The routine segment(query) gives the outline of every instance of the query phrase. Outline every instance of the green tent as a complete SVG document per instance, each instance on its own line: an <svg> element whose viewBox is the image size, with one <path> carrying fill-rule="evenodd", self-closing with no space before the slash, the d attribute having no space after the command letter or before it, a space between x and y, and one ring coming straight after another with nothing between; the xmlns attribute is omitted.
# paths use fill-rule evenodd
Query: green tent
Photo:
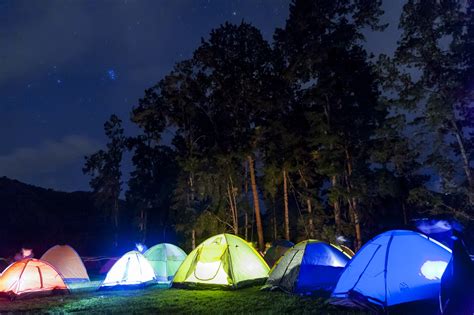
<svg viewBox="0 0 474 315"><path fill-rule="evenodd" d="M249 243L242 239L234 235L228 234L219 234L208 239L202 243L189 254L178 270L173 281L173 286L215 285L235 288L250 284L262 282L268 277L269 267L263 259Z"/></svg>
<svg viewBox="0 0 474 315"><path fill-rule="evenodd" d="M144 255L150 263L154 271L156 276L157 282L167 283L171 282L179 267L186 258L186 254L183 250L176 246L172 244L166 243L162 243L152 247L146 251Z"/></svg>

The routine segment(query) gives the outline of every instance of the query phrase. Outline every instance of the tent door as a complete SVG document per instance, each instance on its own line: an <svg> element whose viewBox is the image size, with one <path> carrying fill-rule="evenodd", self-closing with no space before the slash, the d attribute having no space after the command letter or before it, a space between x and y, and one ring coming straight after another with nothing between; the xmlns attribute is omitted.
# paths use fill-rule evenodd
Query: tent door
<svg viewBox="0 0 474 315"><path fill-rule="evenodd" d="M196 267L194 270L194 275L198 280L203 281L210 281L214 279L218 274L220 269L223 268L223 264L227 250L228 246L223 244L216 244L214 243L209 245L203 246L200 250L197 258Z"/></svg>

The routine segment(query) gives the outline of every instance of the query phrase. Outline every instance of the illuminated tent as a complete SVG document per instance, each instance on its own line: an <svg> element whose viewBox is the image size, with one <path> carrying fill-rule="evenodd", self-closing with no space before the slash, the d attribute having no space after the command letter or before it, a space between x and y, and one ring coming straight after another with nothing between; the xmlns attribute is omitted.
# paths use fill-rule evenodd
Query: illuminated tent
<svg viewBox="0 0 474 315"><path fill-rule="evenodd" d="M337 245L335 246L344 252L344 253L350 257L353 257L355 254L353 250L347 246L340 244L341 245Z"/></svg>
<svg viewBox="0 0 474 315"><path fill-rule="evenodd" d="M286 252L285 254L272 269L269 277L264 288L273 289L278 288L287 292L302 294L312 294L327 295L332 292L343 270L350 258L350 256L344 253L340 248L324 242L313 240L307 240L297 244Z"/></svg>
<svg viewBox="0 0 474 315"><path fill-rule="evenodd" d="M170 283L173 279L179 267L185 259L187 255L183 250L176 246L171 244L166 243L162 243L154 246L147 250L144 255L147 258L154 270L157 282L161 282Z"/></svg>
<svg viewBox="0 0 474 315"><path fill-rule="evenodd" d="M100 288L104 289L119 286L138 286L145 285L155 280L155 275L152 267L146 258L139 251L130 251L121 257L112 267L108 273Z"/></svg>
<svg viewBox="0 0 474 315"><path fill-rule="evenodd" d="M416 232L401 230L394 230L380 234L363 246L346 266L332 294L334 304L361 307L373 307L385 309L391 306L414 302L420 302L438 299L440 288L440 280L451 257L451 251L440 243Z"/></svg>
<svg viewBox="0 0 474 315"><path fill-rule="evenodd" d="M61 276L55 268L48 263L37 259L25 259L12 264L4 271L0 277L0 294L13 298L17 298L42 295L48 295L61 292L68 292L68 289Z"/></svg>
<svg viewBox="0 0 474 315"><path fill-rule="evenodd" d="M268 276L269 268L263 259L250 244L235 235L227 234L221 234L212 237L203 242L188 255L178 270L173 281L173 285L178 286L209 285L226 286L235 288L243 286L250 283L256 283L264 281Z"/></svg>
<svg viewBox="0 0 474 315"><path fill-rule="evenodd" d="M99 271L100 274L107 274L115 263L117 262L119 258L117 257L113 257L115 258L110 258L105 261L101 267Z"/></svg>
<svg viewBox="0 0 474 315"><path fill-rule="evenodd" d="M63 279L66 283L83 282L89 281L89 277L86 269L80 257L75 250L71 247L67 245L56 245L48 250L40 259L51 264L62 275Z"/></svg>
<svg viewBox="0 0 474 315"><path fill-rule="evenodd" d="M278 240L274 242L273 242L272 246L267 250L264 256L265 261L266 261L269 266L270 267L274 267L273 266L281 256L283 256L287 250L294 246L294 243L291 242L286 240Z"/></svg>

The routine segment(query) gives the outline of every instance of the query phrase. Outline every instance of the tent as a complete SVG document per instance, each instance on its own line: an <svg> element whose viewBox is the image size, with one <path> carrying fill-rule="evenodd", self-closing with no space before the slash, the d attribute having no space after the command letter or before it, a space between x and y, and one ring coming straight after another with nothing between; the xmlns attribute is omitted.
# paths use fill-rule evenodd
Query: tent
<svg viewBox="0 0 474 315"><path fill-rule="evenodd" d="M329 295L334 288L344 267L350 259L350 256L346 254L339 248L333 245L323 242L315 240L307 240L297 244L286 252L285 254L272 269L269 277L264 288L278 288L288 292L302 294L310 294Z"/></svg>
<svg viewBox="0 0 474 315"><path fill-rule="evenodd" d="M347 246L340 244L341 245L336 245L336 247L343 251L345 254L352 258L355 254L353 250Z"/></svg>
<svg viewBox="0 0 474 315"><path fill-rule="evenodd" d="M386 309L392 306L407 303L438 300L440 285L440 280L451 257L451 250L438 242L422 234L416 232L403 230L394 230L380 234L363 246L346 266L332 294L334 304L361 307L372 307Z"/></svg>
<svg viewBox="0 0 474 315"><path fill-rule="evenodd" d="M75 250L71 247L67 245L57 245L50 248L40 259L49 263L56 268L57 271L62 275L63 279L66 283L85 282L89 281L89 277L86 269L80 257Z"/></svg>
<svg viewBox="0 0 474 315"><path fill-rule="evenodd" d="M214 285L220 287L228 287L235 288L243 286L250 283L256 283L264 281L268 276L269 268L263 259L249 243L237 236L229 234L219 234L206 240L191 252L184 261L178 270L173 281L174 286Z"/></svg>
<svg viewBox="0 0 474 315"><path fill-rule="evenodd" d="M127 286L139 286L148 284L155 280L155 275L152 267L146 258L139 251L130 251L121 257L112 267L108 273L100 288L104 289L107 288Z"/></svg>
<svg viewBox="0 0 474 315"><path fill-rule="evenodd" d="M185 259L187 255L183 250L176 246L168 243L163 243L154 246L147 250L144 255L150 263L154 270L157 282L161 282L170 283L173 279L176 272L181 264Z"/></svg>
<svg viewBox="0 0 474 315"><path fill-rule="evenodd" d="M99 274L107 274L115 263L117 262L119 258L118 257L115 257L111 258L107 258L109 259L104 258L103 260L105 261L101 267L100 266Z"/></svg>
<svg viewBox="0 0 474 315"><path fill-rule="evenodd" d="M461 233L453 229L452 244L452 257L441 279L440 300L440 305L441 313L447 315L454 314L474 314L474 265L467 251Z"/></svg>
<svg viewBox="0 0 474 315"><path fill-rule="evenodd" d="M287 250L294 246L294 243L291 242L286 240L278 240L274 242L273 242L272 246L265 252L264 258L268 265L271 267L277 262L280 257L284 255Z"/></svg>
<svg viewBox="0 0 474 315"><path fill-rule="evenodd" d="M0 294L12 298L18 298L31 296L46 295L62 292L67 293L68 289L61 276L55 268L47 262L36 259L25 259L12 264L4 271L0 277Z"/></svg>

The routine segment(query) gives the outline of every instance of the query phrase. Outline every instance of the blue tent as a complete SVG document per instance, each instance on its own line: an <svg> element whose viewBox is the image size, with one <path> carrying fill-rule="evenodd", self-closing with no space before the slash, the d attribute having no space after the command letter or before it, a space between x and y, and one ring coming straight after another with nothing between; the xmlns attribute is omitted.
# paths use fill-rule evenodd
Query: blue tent
<svg viewBox="0 0 474 315"><path fill-rule="evenodd" d="M453 237L452 257L441 279L440 306L442 314L474 314L474 265L467 251L463 240L462 233L453 230Z"/></svg>
<svg viewBox="0 0 474 315"><path fill-rule="evenodd" d="M299 243L287 251L272 269L269 277L264 288L271 289L277 288L288 292L300 294L310 294L329 295L334 287L344 267L350 259L350 256L346 254L338 247L324 242L313 240L308 240Z"/></svg>
<svg viewBox="0 0 474 315"><path fill-rule="evenodd" d="M438 299L440 287L440 281L444 271L451 257L451 250L440 243L416 232L401 230L396 230L382 233L364 245L361 249L346 266L332 295L334 304L353 306L375 306L384 309L391 306L407 303Z"/></svg>

